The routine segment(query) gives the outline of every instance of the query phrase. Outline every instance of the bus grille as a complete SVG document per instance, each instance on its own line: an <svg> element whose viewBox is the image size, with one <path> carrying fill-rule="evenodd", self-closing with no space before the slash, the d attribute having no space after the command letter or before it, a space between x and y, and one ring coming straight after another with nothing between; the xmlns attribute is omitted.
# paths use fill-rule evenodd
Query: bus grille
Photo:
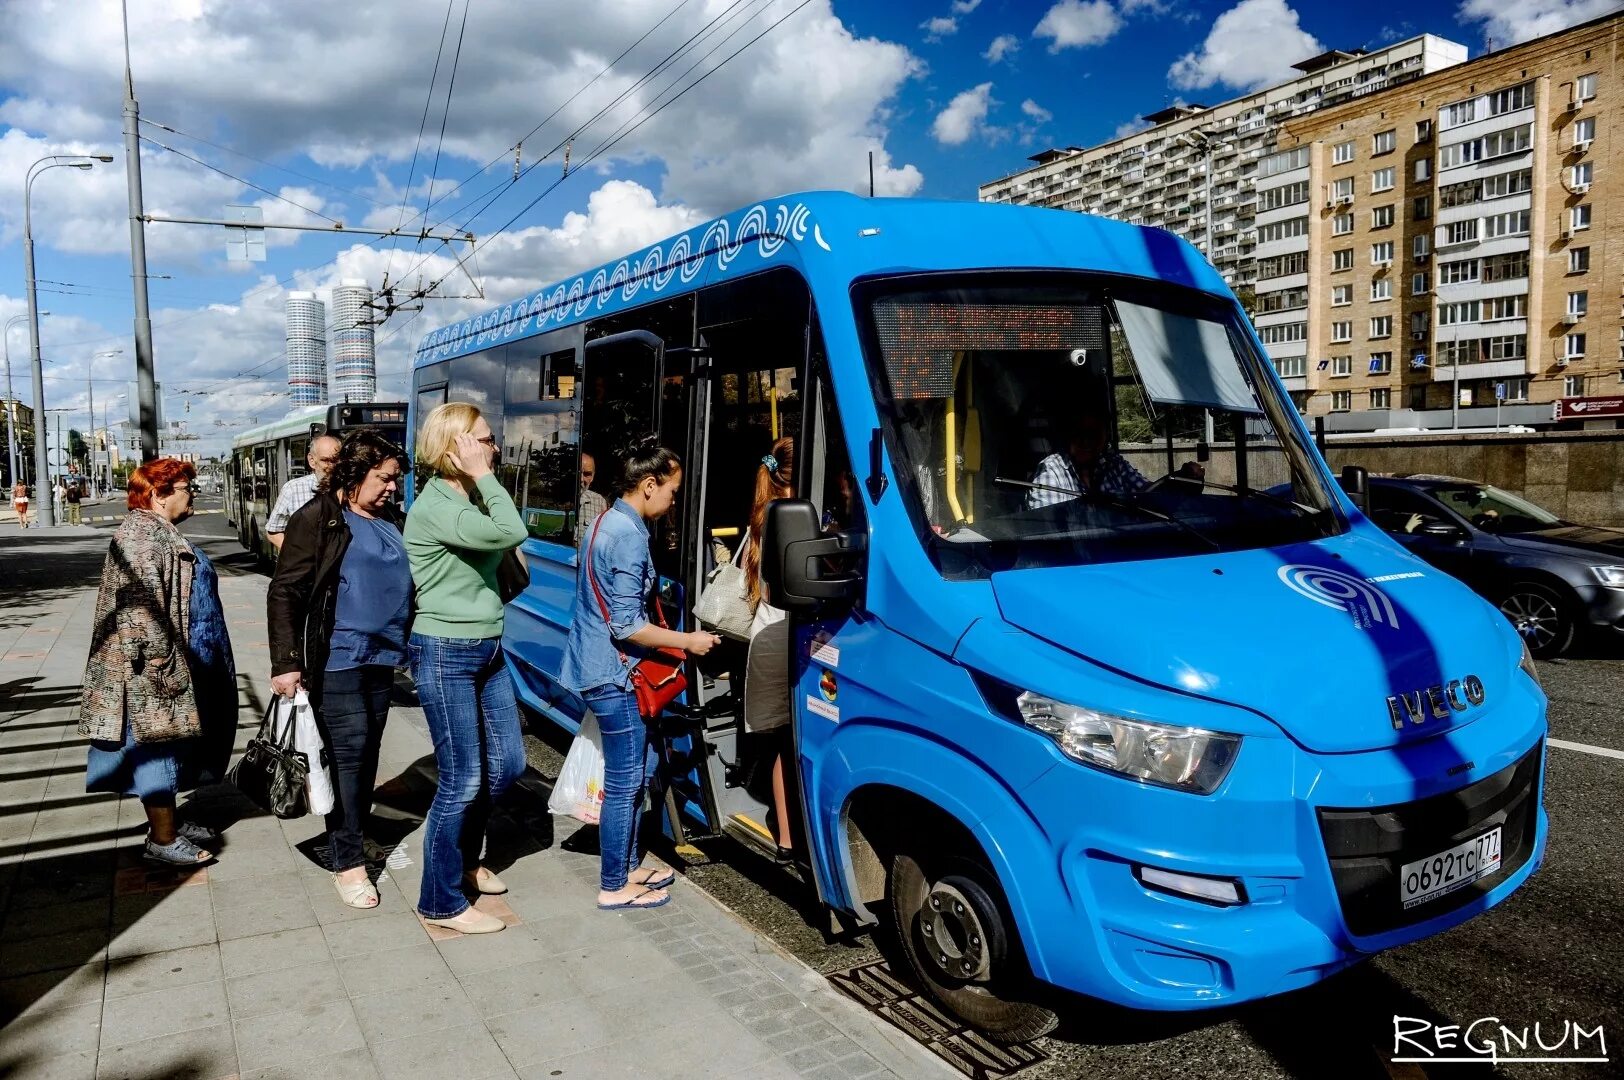
<svg viewBox="0 0 1624 1080"><path fill-rule="evenodd" d="M1367 936L1418 923L1461 907L1497 886L1526 862L1535 847L1541 743L1516 763L1461 789L1414 802L1379 808L1319 808L1318 819L1346 926L1354 935ZM1401 867L1498 827L1502 827L1500 871L1435 900L1405 910L1401 904L1399 874Z"/></svg>

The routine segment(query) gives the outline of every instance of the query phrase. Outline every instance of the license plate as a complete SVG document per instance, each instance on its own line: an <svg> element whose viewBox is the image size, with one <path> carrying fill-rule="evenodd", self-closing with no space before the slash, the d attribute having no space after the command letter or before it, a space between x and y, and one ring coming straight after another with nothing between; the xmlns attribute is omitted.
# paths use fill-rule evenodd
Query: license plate
<svg viewBox="0 0 1624 1080"><path fill-rule="evenodd" d="M1429 857L1403 865L1400 876L1401 900L1405 909L1437 899L1499 870L1501 862L1501 827Z"/></svg>

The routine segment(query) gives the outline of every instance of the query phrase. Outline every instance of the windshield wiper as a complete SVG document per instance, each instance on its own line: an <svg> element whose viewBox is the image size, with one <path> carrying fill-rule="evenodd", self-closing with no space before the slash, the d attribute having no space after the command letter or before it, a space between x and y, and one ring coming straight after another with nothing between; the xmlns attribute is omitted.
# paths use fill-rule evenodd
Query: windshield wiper
<svg viewBox="0 0 1624 1080"><path fill-rule="evenodd" d="M1096 501L1131 510L1181 529L1217 550L1221 550L1221 545L1189 524L1160 511L1107 492L1084 492L1058 486L1023 481L995 475L993 479L994 483L1057 493L1085 501Z"/></svg>
<svg viewBox="0 0 1624 1080"><path fill-rule="evenodd" d="M1203 488L1210 487L1230 492L1243 497L1256 497L1303 512L1312 516L1324 512L1309 505L1261 490L1252 488L1245 488L1213 481L1185 476L1171 475L1165 478L1169 481L1196 485Z"/></svg>

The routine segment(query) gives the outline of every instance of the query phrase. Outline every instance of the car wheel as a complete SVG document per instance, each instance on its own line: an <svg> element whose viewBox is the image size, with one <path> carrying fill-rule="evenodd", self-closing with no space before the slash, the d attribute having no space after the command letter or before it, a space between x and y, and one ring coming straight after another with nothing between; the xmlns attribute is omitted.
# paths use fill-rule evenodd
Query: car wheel
<svg viewBox="0 0 1624 1080"><path fill-rule="evenodd" d="M1006 1043L1025 1042L1052 1031L1059 1021L1055 1012L1025 999L1032 988L995 874L979 858L931 857L901 851L892 857L888 883L894 925L909 965L934 1002L995 1040Z"/></svg>
<svg viewBox="0 0 1624 1080"><path fill-rule="evenodd" d="M1533 583L1517 583L1510 588L1499 604L1499 608L1526 642L1531 653L1539 659L1560 656L1571 644L1576 627L1569 603L1551 587Z"/></svg>

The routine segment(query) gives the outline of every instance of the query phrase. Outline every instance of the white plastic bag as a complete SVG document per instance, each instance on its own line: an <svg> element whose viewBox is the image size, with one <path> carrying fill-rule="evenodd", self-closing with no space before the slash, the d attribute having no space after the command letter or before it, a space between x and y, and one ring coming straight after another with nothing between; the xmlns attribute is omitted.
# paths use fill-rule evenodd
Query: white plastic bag
<svg viewBox="0 0 1624 1080"><path fill-rule="evenodd" d="M586 824L598 824L603 799L604 759L598 725L594 714L588 710L567 755L548 802L549 811L556 815L570 816Z"/></svg>
<svg viewBox="0 0 1624 1080"><path fill-rule="evenodd" d="M278 697L275 725L278 732L285 731L290 718L294 725L294 749L305 755L308 763L307 794L309 812L322 817L333 810L335 798L330 776L329 760L306 692L300 689L292 700Z"/></svg>

